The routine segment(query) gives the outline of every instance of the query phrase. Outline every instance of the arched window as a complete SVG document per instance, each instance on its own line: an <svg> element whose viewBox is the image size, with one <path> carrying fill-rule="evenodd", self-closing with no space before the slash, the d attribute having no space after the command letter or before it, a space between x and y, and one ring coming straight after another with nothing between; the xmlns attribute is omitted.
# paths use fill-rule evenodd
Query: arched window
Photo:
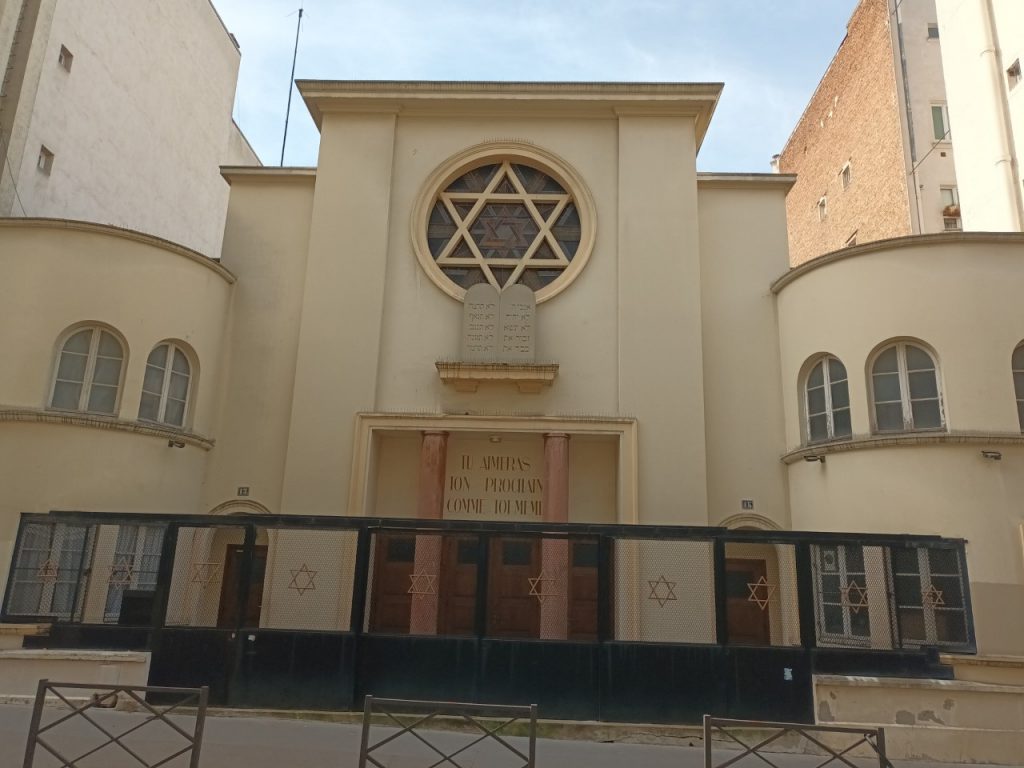
<svg viewBox="0 0 1024 768"><path fill-rule="evenodd" d="M49 406L56 409L104 414L116 414L119 390L124 359L124 349L119 339L111 332L99 327L86 327L72 333L63 343L58 362Z"/></svg>
<svg viewBox="0 0 1024 768"><path fill-rule="evenodd" d="M945 427L940 393L937 366L930 353L921 347L909 342L899 342L885 348L875 357L871 372L874 409L876 430L880 432L912 430L939 429Z"/></svg>
<svg viewBox="0 0 1024 768"><path fill-rule="evenodd" d="M1012 367L1018 416L1021 431L1024 432L1024 342L1014 350L1012 358Z"/></svg>
<svg viewBox="0 0 1024 768"><path fill-rule="evenodd" d="M850 413L850 404L846 369L840 360L832 356L823 356L811 369L805 382L805 411L808 442L812 443L851 436L852 432Z"/></svg>
<svg viewBox="0 0 1024 768"><path fill-rule="evenodd" d="M180 346L172 342L165 342L154 348L147 359L138 419L180 427L184 425L191 378L191 367L188 357Z"/></svg>

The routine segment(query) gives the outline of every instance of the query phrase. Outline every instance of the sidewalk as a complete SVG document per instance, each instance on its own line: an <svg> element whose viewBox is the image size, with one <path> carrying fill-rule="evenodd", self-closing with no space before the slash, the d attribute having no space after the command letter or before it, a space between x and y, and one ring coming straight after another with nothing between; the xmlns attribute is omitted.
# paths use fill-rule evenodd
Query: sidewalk
<svg viewBox="0 0 1024 768"><path fill-rule="evenodd" d="M207 717L201 764L203 768L356 768L361 730L357 725L257 717L211 717ZM537 765L541 768L700 768L703 763L703 748L698 740L694 746L668 746L541 739L537 743ZM21 768L31 711L28 706L0 705L0 768ZM425 768L440 759L411 737L405 736L373 754L388 768ZM170 754L184 743L166 727L150 725L125 741L147 758ZM518 768L522 763L500 746L474 747L456 758L463 768ZM63 725L53 731L52 743L68 747L65 755L72 757L99 743L91 726L80 721ZM138 768L138 763L115 746L80 762L81 768ZM120 733L143 719L141 714L103 711L94 715L106 727ZM824 758L803 755L773 754L769 758L782 768L816 768ZM469 743L473 738L461 733L430 733L430 739L447 751ZM35 768L47 768L59 764L39 748ZM940 764L896 761L897 768L923 768ZM749 757L738 764L739 768L766 767L759 759ZM61 709L47 708L43 723L60 716ZM522 752L526 750L526 739L510 739ZM877 761L854 761L865 768L876 768ZM379 738L387 729L374 727L373 738ZM168 767L187 766L180 758ZM715 750L716 757L728 757L728 752Z"/></svg>

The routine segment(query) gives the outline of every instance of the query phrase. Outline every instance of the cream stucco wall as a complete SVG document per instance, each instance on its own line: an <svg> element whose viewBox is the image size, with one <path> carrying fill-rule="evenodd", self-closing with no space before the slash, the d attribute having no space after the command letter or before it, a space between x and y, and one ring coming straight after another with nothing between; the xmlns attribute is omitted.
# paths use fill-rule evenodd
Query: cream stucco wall
<svg viewBox="0 0 1024 768"><path fill-rule="evenodd" d="M240 53L208 0L190 0L169 4L83 0L41 0L33 38L18 40L17 55L27 57L25 78L17 104L4 103L3 110L15 113L9 154L17 189L16 196L7 172L0 183L0 210L3 214L75 218L128 227L173 240L213 257L219 255L228 190L217 169L221 163L259 163L253 152L245 148L231 117ZM41 145L54 153L53 169L46 175L35 167ZM0 24L9 26L21 3L10 2L0 17ZM75 56L69 72L57 63L62 45ZM0 59L6 60L10 46L0 25Z"/></svg>
<svg viewBox="0 0 1024 768"><path fill-rule="evenodd" d="M793 528L929 534L967 538L969 569L975 601L979 648L992 653L1019 651L1024 624L1024 567L1019 528L1024 520L1024 442L1017 416L1010 366L1011 353L1024 337L1024 320L1018 311L1017 288L1024 277L1024 240L1015 235L945 235L880 243L825 257L796 270L777 285L783 385L788 446L793 450L802 447L801 372L811 357L828 352L842 360L848 371L854 439L848 443L806 450L826 455L827 463L806 463L795 453L788 468ZM916 441L871 439L868 357L884 341L915 338L935 352L939 367L948 433L920 433ZM983 458L981 449L1001 451L1002 461Z"/></svg>
<svg viewBox="0 0 1024 768"><path fill-rule="evenodd" d="M0 550L8 554L20 513L62 509L172 513L197 510L217 411L223 343L233 276L221 267L186 249L134 233L69 222L9 219L0 222L0 342L17 363L0 367L0 503ZM46 410L61 336L70 326L96 322L117 330L126 343L118 413L114 417L63 415ZM136 422L146 361L151 349L164 340L180 340L195 353L186 432ZM188 438L182 448L168 447L168 439Z"/></svg>
<svg viewBox="0 0 1024 768"><path fill-rule="evenodd" d="M956 168L960 186L965 229L985 231L1024 231L1024 190L1021 186L1021 159L1024 152L1024 83L1010 89L1006 71L1013 62L1024 59L1024 6L1016 0L944 0L937 5L942 41L942 55L947 87L951 125L957 146Z"/></svg>

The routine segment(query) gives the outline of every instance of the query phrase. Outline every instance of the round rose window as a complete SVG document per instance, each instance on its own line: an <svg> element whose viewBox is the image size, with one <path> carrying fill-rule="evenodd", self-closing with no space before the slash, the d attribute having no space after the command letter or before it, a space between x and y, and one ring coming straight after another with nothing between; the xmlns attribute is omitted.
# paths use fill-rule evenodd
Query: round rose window
<svg viewBox="0 0 1024 768"><path fill-rule="evenodd" d="M417 249L421 262L439 287L459 300L473 284L488 283L499 290L520 283L534 290L540 302L561 291L581 269L589 254L592 237L593 218L580 182L571 181L568 173L541 164L535 157L481 156L444 175L421 205L426 221L421 220Z"/></svg>

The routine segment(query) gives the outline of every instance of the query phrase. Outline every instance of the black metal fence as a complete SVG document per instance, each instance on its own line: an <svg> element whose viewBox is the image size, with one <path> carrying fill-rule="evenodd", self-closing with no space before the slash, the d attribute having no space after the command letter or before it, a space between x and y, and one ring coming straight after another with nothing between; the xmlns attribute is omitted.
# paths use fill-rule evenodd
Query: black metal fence
<svg viewBox="0 0 1024 768"><path fill-rule="evenodd" d="M89 758L107 765L121 765L127 757L129 765L150 768L171 764L182 757L190 768L198 768L209 693L206 688L194 689L54 682L39 680L26 746L23 768L35 768L37 754L44 752L59 761L60 768L73 768ZM99 710L115 707L121 695L145 714L120 725L101 719ZM43 715L48 703L64 706L54 710L54 717L44 724ZM91 726L88 737L71 726L84 724ZM195 711L172 719L170 715L185 708ZM150 699L158 699L169 703L156 705ZM191 727L184 723L179 720L191 720ZM95 744L96 731L99 735L99 743ZM170 746L163 745L170 737ZM159 737L153 731L161 730Z"/></svg>
<svg viewBox="0 0 1024 768"><path fill-rule="evenodd" d="M147 648L153 651L151 683L210 686L214 702L275 706L353 707L367 694L398 698L540 702L544 716L697 722L704 712L756 717L766 700L800 720L811 718L810 679L812 671L945 676L934 649L973 652L974 635L963 541L931 537L812 533L675 527L483 523L330 517L255 516L231 517L57 513L23 516L2 609L6 621L55 621L49 643L87 647Z"/></svg>

